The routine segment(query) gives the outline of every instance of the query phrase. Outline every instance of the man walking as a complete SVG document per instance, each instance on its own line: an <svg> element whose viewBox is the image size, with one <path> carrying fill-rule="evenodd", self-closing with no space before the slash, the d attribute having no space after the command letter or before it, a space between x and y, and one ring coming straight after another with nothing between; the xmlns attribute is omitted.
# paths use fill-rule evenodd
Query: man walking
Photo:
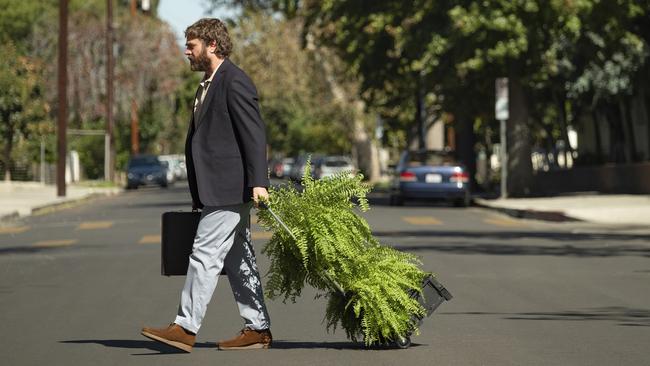
<svg viewBox="0 0 650 366"><path fill-rule="evenodd" d="M204 72L196 97L186 142L186 157L190 190L194 208L202 208L201 217L194 242L185 284L182 292L177 316L169 328L143 328L142 333L146 337L172 346L187 352L191 351L222 269L226 271L241 315L245 322L245 327L236 338L217 343L218 349L237 349L268 348L272 341L269 318L264 301L261 283L251 242L249 214L252 205L268 196L267 188L269 184L267 169L265 126L260 116L256 89L249 77L228 59L233 47L226 26L218 19L201 19L186 29L186 55L190 61L192 71Z"/></svg>

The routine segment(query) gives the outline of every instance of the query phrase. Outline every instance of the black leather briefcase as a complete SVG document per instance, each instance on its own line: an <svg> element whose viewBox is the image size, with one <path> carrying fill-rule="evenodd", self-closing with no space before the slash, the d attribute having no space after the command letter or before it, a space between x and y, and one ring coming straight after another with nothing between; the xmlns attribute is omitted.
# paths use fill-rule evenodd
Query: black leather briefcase
<svg viewBox="0 0 650 366"><path fill-rule="evenodd" d="M161 274L166 276L181 275L186 275L189 263L189 257L192 251L193 244L197 229L200 220L201 212L196 211L190 212L166 212L162 214L161 257Z"/></svg>

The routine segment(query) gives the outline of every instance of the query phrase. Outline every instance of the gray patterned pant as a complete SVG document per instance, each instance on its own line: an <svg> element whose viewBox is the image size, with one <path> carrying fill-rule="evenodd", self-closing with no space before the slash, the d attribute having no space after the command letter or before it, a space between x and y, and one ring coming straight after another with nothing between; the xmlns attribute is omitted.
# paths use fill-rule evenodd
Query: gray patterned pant
<svg viewBox="0 0 650 366"><path fill-rule="evenodd" d="M254 250L251 243L250 224L250 215L251 203L237 205L214 207L205 207L202 212L195 239L185 282L175 323L192 332L197 333L200 327L208 305L215 289L222 269L225 268L240 313L247 327L257 330L270 328L270 322L264 301L262 287L256 263Z"/></svg>

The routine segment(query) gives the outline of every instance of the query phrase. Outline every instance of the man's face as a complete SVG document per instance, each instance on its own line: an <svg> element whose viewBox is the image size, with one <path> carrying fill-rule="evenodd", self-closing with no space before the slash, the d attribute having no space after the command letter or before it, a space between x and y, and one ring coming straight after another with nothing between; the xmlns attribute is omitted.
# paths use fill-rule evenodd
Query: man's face
<svg viewBox="0 0 650 366"><path fill-rule="evenodd" d="M186 48L184 54L188 57L192 71L200 71L204 72L208 71L211 62L208 56L207 48L202 40L195 38L196 39L187 40L186 44Z"/></svg>

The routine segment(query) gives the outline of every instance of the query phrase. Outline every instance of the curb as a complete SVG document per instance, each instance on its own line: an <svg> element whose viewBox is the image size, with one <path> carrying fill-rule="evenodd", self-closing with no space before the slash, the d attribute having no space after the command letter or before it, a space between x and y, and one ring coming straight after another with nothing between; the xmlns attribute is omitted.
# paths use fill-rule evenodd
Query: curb
<svg viewBox="0 0 650 366"><path fill-rule="evenodd" d="M37 216L73 207L92 201L99 198L116 195L122 192L120 189L116 191L102 192L94 192L78 198L68 199L61 201L32 207L30 214L23 215L21 216L18 211L14 211L8 214L0 216L0 223L13 221L24 217L33 216Z"/></svg>
<svg viewBox="0 0 650 366"><path fill-rule="evenodd" d="M481 200L474 199L474 203L476 206L493 210L500 212L512 217L523 219L528 219L555 222L582 222L585 220L578 219L567 215L561 211L544 211L529 209L520 209L494 206L487 204Z"/></svg>
<svg viewBox="0 0 650 366"><path fill-rule="evenodd" d="M0 216L0 222L12 221L16 219L20 216L18 211L14 211L10 213Z"/></svg>
<svg viewBox="0 0 650 366"><path fill-rule="evenodd" d="M97 197L106 196L107 194L96 193L92 193L88 195L80 198L72 199L54 203L37 206L32 208L31 211L31 216L37 216L56 211L64 209L73 207L81 204L87 201L90 201Z"/></svg>

